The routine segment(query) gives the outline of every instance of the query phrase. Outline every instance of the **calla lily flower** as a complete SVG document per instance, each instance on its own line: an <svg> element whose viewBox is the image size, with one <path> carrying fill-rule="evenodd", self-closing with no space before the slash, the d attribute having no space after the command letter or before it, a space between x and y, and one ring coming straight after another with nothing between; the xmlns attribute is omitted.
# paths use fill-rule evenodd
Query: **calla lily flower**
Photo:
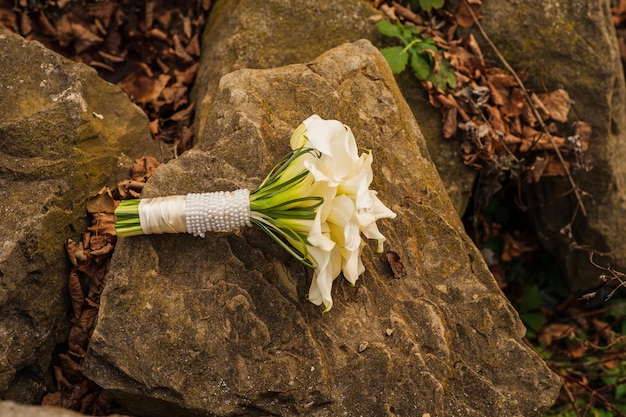
<svg viewBox="0 0 626 417"><path fill-rule="evenodd" d="M320 152L321 156L316 159L308 159L302 163L317 182L326 183L330 189L335 189L335 195L331 198L326 197L318 210L315 220L308 237L307 251L317 264L309 292L309 300L317 305L323 304L325 312L329 311L333 304L331 295L332 283L341 272L352 285L365 270L361 260L361 250L364 245L361 238L361 232L367 237L378 241L377 251L382 252L385 238L378 229L376 221L382 218L394 218L395 214L378 199L375 191L368 189L373 179L371 152L365 152L359 156L355 138L350 128L339 121L321 119L318 115L313 115L304 121L294 132L290 141L292 149L310 148Z"/></svg>

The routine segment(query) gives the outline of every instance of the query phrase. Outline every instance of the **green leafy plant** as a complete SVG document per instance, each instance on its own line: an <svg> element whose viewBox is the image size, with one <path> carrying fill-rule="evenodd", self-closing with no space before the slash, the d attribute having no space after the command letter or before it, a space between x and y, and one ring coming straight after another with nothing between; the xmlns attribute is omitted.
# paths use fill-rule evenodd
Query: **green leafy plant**
<svg viewBox="0 0 626 417"><path fill-rule="evenodd" d="M444 0L412 0L411 4L412 8L412 9L417 10L422 9L428 12L430 12L433 8L437 9L443 7L444 3Z"/></svg>
<svg viewBox="0 0 626 417"><path fill-rule="evenodd" d="M396 38L402 41L405 46L394 46L381 49L383 55L389 64L393 73L397 74L403 72L409 64L413 73L419 80L432 82L434 86L442 90L456 87L456 78L450 62L442 56L442 52L436 45L432 38L422 37L415 26L404 25L400 22L392 23L388 21L380 21L377 26L380 32L385 35ZM435 0L428 3L436 3Z"/></svg>

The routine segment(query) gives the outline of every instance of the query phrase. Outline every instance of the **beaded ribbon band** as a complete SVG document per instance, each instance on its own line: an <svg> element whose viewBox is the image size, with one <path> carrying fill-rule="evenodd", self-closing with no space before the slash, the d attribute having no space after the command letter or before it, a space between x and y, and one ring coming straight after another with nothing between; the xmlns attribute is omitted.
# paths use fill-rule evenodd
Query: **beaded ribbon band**
<svg viewBox="0 0 626 417"><path fill-rule="evenodd" d="M246 226L251 226L250 215L249 190L241 189L232 192L192 193L185 196L178 196L142 199L139 204L138 209L141 228L144 234L180 233L187 232L196 236L205 237L205 232L220 231L227 231Z"/></svg>
<svg viewBox="0 0 626 417"><path fill-rule="evenodd" d="M210 231L229 231L233 229L251 225L250 220L250 213L249 190L245 189L241 189L231 192L218 192L195 194L188 194L186 197L186 205L185 210L186 218L187 232L197 236L205 237L205 232Z"/></svg>

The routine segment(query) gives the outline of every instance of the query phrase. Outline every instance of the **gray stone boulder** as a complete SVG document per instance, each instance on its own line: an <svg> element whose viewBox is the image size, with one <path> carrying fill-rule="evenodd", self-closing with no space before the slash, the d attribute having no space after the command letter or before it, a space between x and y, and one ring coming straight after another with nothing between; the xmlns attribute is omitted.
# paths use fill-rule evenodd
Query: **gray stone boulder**
<svg viewBox="0 0 626 417"><path fill-rule="evenodd" d="M85 198L105 185L114 185L116 181L125 177L132 160L147 152L159 158L159 148L150 138L147 117L116 87L101 80L93 69L67 60L36 42L26 42L21 38L0 29L0 165L0 360L0 395L28 401L37 399L24 397L42 395L43 380L49 380L48 368L54 346L67 340L69 301L67 293L67 275L70 269L63 243L70 237L77 239L85 226ZM29 392L16 393L12 381L23 387L40 387Z"/></svg>
<svg viewBox="0 0 626 417"><path fill-rule="evenodd" d="M599 285L598 276L602 273L588 262L587 249L611 253L610 258L595 258L597 262L609 261L615 269L626 271L626 166L626 114L623 70L608 0L585 1L533 0L522 2L516 0L487 1L481 6L482 22L488 35L514 69L527 69L530 76L527 86L535 90L562 88L568 91L574 102L570 116L572 121L579 119L591 124L593 130L589 153L591 169L587 172L574 172L575 181L586 195L583 200L589 216L584 217L571 193L567 194L571 187L565 178L545 180L527 190L534 217L545 242L561 260L573 289L577 289ZM487 58L497 62L492 51L482 48ZM482 36L476 31L477 41L482 42ZM571 229L565 228L575 216ZM511 28L519 28L512 37Z"/></svg>
<svg viewBox="0 0 626 417"><path fill-rule="evenodd" d="M307 0L268 0L261 3L254 0L218 0L212 9L202 39L203 45L200 66L191 98L196 102L195 137L202 137L207 114L215 97L221 77L231 71L244 68L265 69L291 64L309 62L324 52L343 43L366 38L379 47L389 41L377 31L376 23L385 17L364 0L324 0L316 2L314 7ZM428 149L459 214L463 213L471 193L471 189L476 173L462 163L458 142L444 140L441 128L441 114L429 104L424 91L416 80L408 72L397 77L399 86L424 132Z"/></svg>
<svg viewBox="0 0 626 417"><path fill-rule="evenodd" d="M301 265L255 227L227 234L213 233L203 239L184 234L125 238L118 242L83 372L114 395L129 410L145 416L296 416L381 415L432 416L539 416L552 405L559 391L559 380L536 353L521 341L526 331L513 308L499 290L477 249L467 236L427 152L424 139L380 52L366 40L334 48L310 63L265 70L237 70L223 77L205 121L205 131L197 148L158 168L144 190L145 197L257 186L276 160L288 150L292 129L312 113L341 120L353 128L359 147L371 149L374 156L374 190L399 215L393 220L380 222L381 231L389 238L385 248L398 253L404 265L404 275L395 279L384 255L375 253L371 244L362 252L365 272L353 287L340 277L333 286L334 309L322 316L320 308L306 301L312 271Z"/></svg>
<svg viewBox="0 0 626 417"><path fill-rule="evenodd" d="M382 18L381 14L364 0L345 0L341 2L323 0L313 5L308 0L267 0L261 3L254 0L217 0L212 8L203 34L200 66L192 94L192 98L196 103L195 130L197 135L203 133L206 116L215 97L221 77L235 70L245 68L265 69L291 64L309 62L325 51L341 44L364 38L372 40L382 38L374 23Z"/></svg>

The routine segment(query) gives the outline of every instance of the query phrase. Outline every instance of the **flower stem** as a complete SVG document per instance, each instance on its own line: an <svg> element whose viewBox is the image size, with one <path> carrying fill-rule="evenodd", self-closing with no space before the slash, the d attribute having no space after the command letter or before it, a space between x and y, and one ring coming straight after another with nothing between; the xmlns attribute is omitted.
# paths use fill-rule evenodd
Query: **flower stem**
<svg viewBox="0 0 626 417"><path fill-rule="evenodd" d="M122 200L115 211L116 220L115 227L116 232L119 237L124 237L142 235L143 231L140 224L139 212L138 208L140 200L138 199L131 199L129 200Z"/></svg>

